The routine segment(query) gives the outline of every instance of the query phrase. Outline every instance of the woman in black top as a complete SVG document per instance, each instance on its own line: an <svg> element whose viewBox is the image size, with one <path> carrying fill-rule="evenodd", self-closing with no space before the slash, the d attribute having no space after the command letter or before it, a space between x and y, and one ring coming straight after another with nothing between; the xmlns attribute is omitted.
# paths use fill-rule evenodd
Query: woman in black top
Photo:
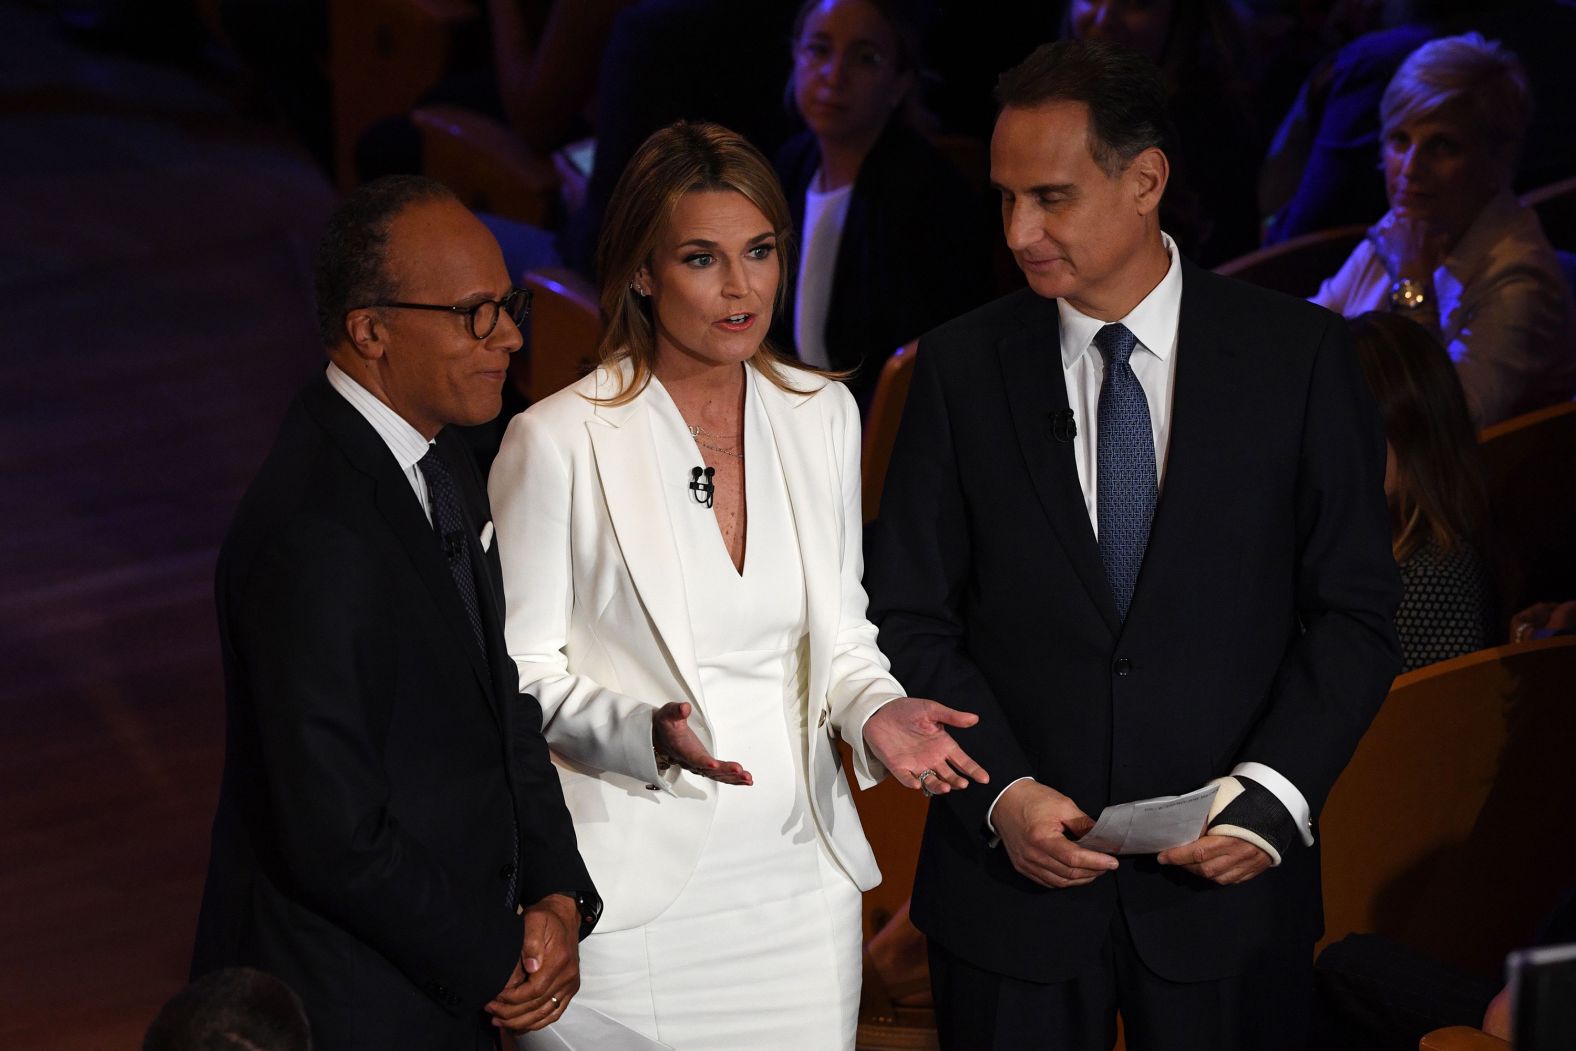
<svg viewBox="0 0 1576 1051"><path fill-rule="evenodd" d="M982 196L972 191L961 173L916 130L919 29L900 0L810 0L801 9L795 28L790 96L809 129L790 140L778 154L776 166L790 205L799 252L795 276L773 328L774 343L816 365L853 372L847 383L864 408L883 364L894 349L987 299L991 286L989 231Z"/></svg>

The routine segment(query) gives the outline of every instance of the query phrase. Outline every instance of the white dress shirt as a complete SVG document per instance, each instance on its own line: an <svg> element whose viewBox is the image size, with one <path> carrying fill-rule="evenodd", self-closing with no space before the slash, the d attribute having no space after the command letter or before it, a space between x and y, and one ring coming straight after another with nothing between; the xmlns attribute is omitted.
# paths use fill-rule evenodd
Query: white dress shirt
<svg viewBox="0 0 1576 1051"><path fill-rule="evenodd" d="M426 454L431 445L414 427L331 361L326 370L327 381L373 428L383 440L398 463L430 524L432 520L431 503L424 475L416 465Z"/></svg>
<svg viewBox="0 0 1576 1051"><path fill-rule="evenodd" d="M1128 361L1145 394L1155 443L1158 488L1163 489L1169 441L1182 287L1181 259L1171 236L1161 233L1171 263L1163 279L1119 323L1125 325L1139 341ZM1073 410L1077 433L1073 443L1077 472L1091 524L1098 539L1097 472L1098 401L1105 371L1104 359L1092 340L1108 322L1086 316L1063 299L1057 301L1060 324L1060 352L1069 407ZM1292 816L1306 845L1313 844L1308 803L1296 786L1273 769L1257 762L1242 762L1231 773L1249 777L1274 794ZM1015 781L1002 788L999 798ZM996 807L993 801L986 823Z"/></svg>

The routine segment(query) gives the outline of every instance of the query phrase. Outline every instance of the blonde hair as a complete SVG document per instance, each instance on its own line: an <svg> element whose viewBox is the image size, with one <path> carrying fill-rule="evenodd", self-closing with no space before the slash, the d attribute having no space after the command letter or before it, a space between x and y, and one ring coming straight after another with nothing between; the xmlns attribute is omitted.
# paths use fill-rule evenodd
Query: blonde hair
<svg viewBox="0 0 1576 1051"><path fill-rule="evenodd" d="M1533 104L1528 78L1518 58L1500 43L1487 40L1477 31L1427 42L1412 53L1402 64L1384 91L1380 106L1381 124L1386 134L1396 125L1434 114L1452 105L1465 115L1475 133L1502 166L1507 184L1516 165L1523 138L1530 122Z"/></svg>
<svg viewBox="0 0 1576 1051"><path fill-rule="evenodd" d="M715 123L679 121L652 134L635 153L612 192L597 251L596 266L602 280L600 306L605 326L597 351L602 365L610 368L626 358L633 369L624 387L611 397L592 399L610 405L624 404L638 396L650 382L656 362L657 348L651 301L632 288L640 269L648 266L666 226L684 194L700 191L737 191L758 208L770 224L777 239L778 283L773 312L781 311L792 272L789 264L792 230L790 211L774 171L760 152L743 137ZM775 350L764 340L748 362L780 389L803 393L786 379L785 368L827 375Z"/></svg>

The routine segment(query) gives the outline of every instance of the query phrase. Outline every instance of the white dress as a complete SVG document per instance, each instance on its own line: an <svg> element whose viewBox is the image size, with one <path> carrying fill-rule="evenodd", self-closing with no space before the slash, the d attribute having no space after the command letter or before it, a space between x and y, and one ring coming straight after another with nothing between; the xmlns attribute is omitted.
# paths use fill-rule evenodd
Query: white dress
<svg viewBox="0 0 1576 1051"><path fill-rule="evenodd" d="M671 398L653 379L651 425L666 501L686 584L703 699L719 758L739 762L753 775L753 786L720 786L713 822L693 875L667 911L646 926L592 935L581 945L581 988L575 1000L679 1051L853 1048L860 983L860 893L823 848L808 802L805 756L793 745L805 735L808 646L803 569L782 469L755 383L764 381L748 367L745 415L747 550L742 574L735 570L713 513L681 481L703 460Z"/></svg>

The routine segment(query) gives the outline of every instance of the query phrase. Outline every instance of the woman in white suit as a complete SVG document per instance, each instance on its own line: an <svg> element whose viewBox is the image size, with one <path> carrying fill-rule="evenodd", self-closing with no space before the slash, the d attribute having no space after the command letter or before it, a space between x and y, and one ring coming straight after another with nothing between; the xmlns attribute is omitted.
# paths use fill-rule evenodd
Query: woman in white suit
<svg viewBox="0 0 1576 1051"><path fill-rule="evenodd" d="M841 769L833 735L849 742L861 787L892 773L908 786L939 794L987 779L944 729L976 721L933 701L906 697L877 647L862 585L858 410L840 382L777 355L763 343L784 281L790 214L768 162L744 140L717 125L679 123L652 136L629 164L611 200L599 253L605 332L600 369L512 421L489 480L507 593L506 633L524 691L537 697L585 858L606 903L598 928L581 947L581 984L573 1012L521 1046L561 1046L611 1019L624 1029L620 1044L599 1033L597 1047L852 1049L860 985L860 893L880 880Z"/></svg>

